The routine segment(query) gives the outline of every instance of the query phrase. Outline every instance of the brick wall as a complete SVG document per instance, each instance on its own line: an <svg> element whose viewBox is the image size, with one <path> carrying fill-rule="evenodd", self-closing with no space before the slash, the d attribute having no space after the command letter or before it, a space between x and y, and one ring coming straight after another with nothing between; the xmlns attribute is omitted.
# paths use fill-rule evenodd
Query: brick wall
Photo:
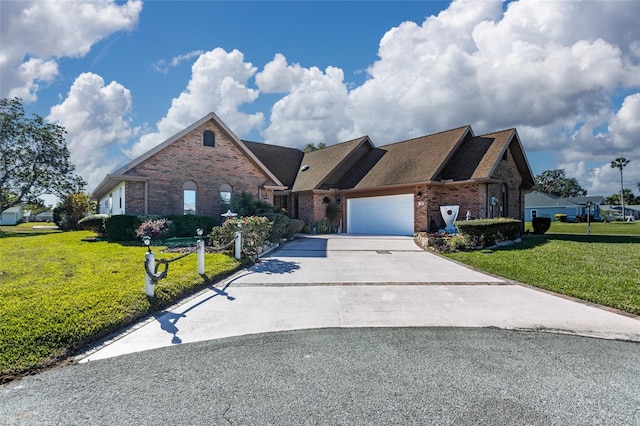
<svg viewBox="0 0 640 426"><path fill-rule="evenodd" d="M257 197L267 195L271 203L273 199L272 191L259 189L263 186L275 184L262 171L257 168L232 140L230 136L210 120L128 171L126 175L143 176L148 178L148 215L183 214L183 184L188 181L194 182L197 188L196 213L220 219L220 209L219 190L221 185L225 183L231 185L233 194L245 191ZM145 183L129 182L130 191L126 192L128 213L135 214L144 210L144 193L139 187ZM215 147L203 146L202 134L206 130L214 131L215 138Z"/></svg>

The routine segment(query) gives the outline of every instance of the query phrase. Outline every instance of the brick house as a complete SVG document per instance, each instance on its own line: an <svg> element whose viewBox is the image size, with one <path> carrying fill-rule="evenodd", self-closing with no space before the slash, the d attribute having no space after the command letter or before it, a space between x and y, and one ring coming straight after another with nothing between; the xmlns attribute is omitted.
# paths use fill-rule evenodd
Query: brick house
<svg viewBox="0 0 640 426"><path fill-rule="evenodd" d="M440 211L441 205L459 205L462 220L468 211L473 218L508 217L522 220L524 216L524 194L534 186L534 179L516 130L512 129L478 136L467 126L379 147L366 136L307 153L297 149L240 140L213 112L106 177L92 193L92 199L99 202L99 213L149 215L193 213L220 218L222 203L243 190L286 210L289 216L314 223L326 218L328 206L337 214L335 225L342 224L342 230L349 233L411 235L415 232L436 230L445 227Z"/></svg>

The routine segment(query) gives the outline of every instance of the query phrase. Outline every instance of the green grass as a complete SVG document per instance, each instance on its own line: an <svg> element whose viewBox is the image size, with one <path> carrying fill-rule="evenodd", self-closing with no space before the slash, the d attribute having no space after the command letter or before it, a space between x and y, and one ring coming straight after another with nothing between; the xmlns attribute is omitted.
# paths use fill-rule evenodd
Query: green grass
<svg viewBox="0 0 640 426"><path fill-rule="evenodd" d="M458 252L445 255L451 258L484 271L520 282L635 314L640 315L640 237L561 235L548 234L526 236L521 243L488 251Z"/></svg>
<svg viewBox="0 0 640 426"><path fill-rule="evenodd" d="M15 236L30 236L34 235L43 234L59 233L63 231L57 229L41 228L33 228L36 227L50 227L56 225L52 223L42 222L31 222L29 223L24 223L13 226L0 226L0 236L4 237Z"/></svg>
<svg viewBox="0 0 640 426"><path fill-rule="evenodd" d="M24 232L19 236L0 238L0 375L6 377L51 365L81 349L88 343L96 340L202 287L207 279L197 274L197 257L193 255L170 264L168 277L156 285L156 297L150 300L144 292L144 256L146 249L138 244L129 246L113 243L80 241L94 234L88 231L42 234ZM240 266L238 260L223 254L205 254L206 278L212 279L226 275ZM158 258L177 257L177 253L160 253L158 247L153 247Z"/></svg>
<svg viewBox="0 0 640 426"><path fill-rule="evenodd" d="M596 235L617 235L640 236L640 221L628 222L594 222L590 223L591 234ZM561 234L578 234L587 235L587 223L574 223L553 221L547 234L552 234L556 233ZM525 223L525 228L532 232L533 228L530 222Z"/></svg>

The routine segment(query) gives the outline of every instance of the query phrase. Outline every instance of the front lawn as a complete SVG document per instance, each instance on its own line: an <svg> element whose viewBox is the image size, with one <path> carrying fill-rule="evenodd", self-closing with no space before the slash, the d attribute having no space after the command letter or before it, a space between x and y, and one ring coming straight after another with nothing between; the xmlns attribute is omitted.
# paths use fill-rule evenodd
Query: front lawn
<svg viewBox="0 0 640 426"><path fill-rule="evenodd" d="M25 232L17 236L0 238L0 375L6 379L12 375L51 365L81 349L88 343L96 340L202 287L206 280L197 273L197 259L195 254L170 264L168 277L160 281L156 288L156 298L149 300L144 291L144 256L146 249L139 244L129 246L115 243L81 241L95 234L89 231L39 234ZM240 266L238 260L224 254L205 254L206 278L213 279L227 275ZM153 247L158 258L176 257L180 253L159 253L159 247Z"/></svg>
<svg viewBox="0 0 640 426"><path fill-rule="evenodd" d="M450 253L446 256L484 271L513 280L599 304L623 310L640 316L640 237L606 236L560 235L547 234L525 236L520 244L489 250Z"/></svg>
<svg viewBox="0 0 640 426"><path fill-rule="evenodd" d="M617 222L590 222L591 235L617 235L640 236L640 221L626 222L619 221ZM568 222L552 221L551 226L546 234L576 234L587 235L587 223L572 223ZM525 225L525 230L533 231L532 223L528 222Z"/></svg>

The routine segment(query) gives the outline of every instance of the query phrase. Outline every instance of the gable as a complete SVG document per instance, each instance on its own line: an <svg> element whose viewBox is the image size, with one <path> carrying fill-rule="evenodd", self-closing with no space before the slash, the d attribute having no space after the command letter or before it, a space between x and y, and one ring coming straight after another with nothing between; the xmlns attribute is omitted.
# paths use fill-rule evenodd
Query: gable
<svg viewBox="0 0 640 426"><path fill-rule="evenodd" d="M352 165L357 162L360 157L373 148L369 138L365 136L304 154L292 191L303 191L321 188L326 182L330 187L334 181L336 186L343 174L348 172Z"/></svg>
<svg viewBox="0 0 640 426"><path fill-rule="evenodd" d="M252 142L243 140L243 142L247 147L280 181L286 187L291 188L293 185L304 155L304 152L298 149L256 142Z"/></svg>
<svg viewBox="0 0 640 426"><path fill-rule="evenodd" d="M522 185L526 190L534 187L534 178L521 146L515 129L508 129L499 132L473 137L467 137L458 148L453 156L436 179L460 181L469 180L486 180L492 178L496 169L508 150L509 151L523 180Z"/></svg>
<svg viewBox="0 0 640 426"><path fill-rule="evenodd" d="M218 161L215 167L216 172L221 172L233 163L244 162L249 164L256 175L260 175L274 186L284 186L281 182L237 136L212 112L153 148L106 176L93 192L91 198L95 200L101 198L122 181L131 180L145 180L150 170L166 170L170 173L174 170L186 170L195 163L211 164ZM214 132L215 146L204 146L202 137L205 130L210 130Z"/></svg>
<svg viewBox="0 0 640 426"><path fill-rule="evenodd" d="M388 145L382 146L367 153L341 183L341 188L368 188L375 187L431 181L452 155L456 148L471 130L469 126L459 128Z"/></svg>

